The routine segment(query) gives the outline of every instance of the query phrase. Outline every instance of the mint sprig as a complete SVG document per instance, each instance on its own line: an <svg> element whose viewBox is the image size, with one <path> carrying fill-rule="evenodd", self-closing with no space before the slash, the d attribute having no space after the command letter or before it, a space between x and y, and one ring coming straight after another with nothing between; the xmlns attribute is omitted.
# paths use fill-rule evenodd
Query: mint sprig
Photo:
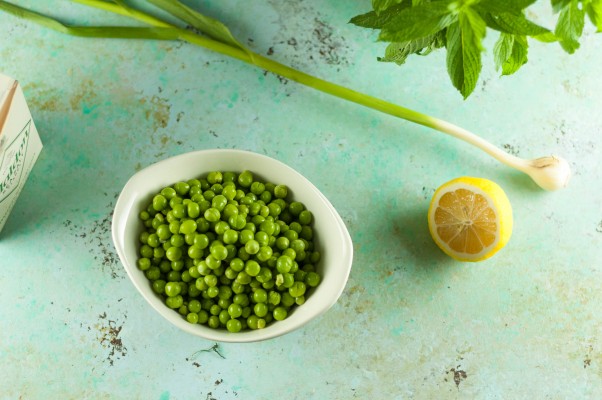
<svg viewBox="0 0 602 400"><path fill-rule="evenodd" d="M445 48L447 52L447 70L452 83L465 99L474 91L482 68L481 56L485 49L481 43L489 30L499 35L493 50L496 68L504 75L513 74L528 62L529 38L548 43L557 42L567 53L572 54L579 48L579 41L584 30L586 14L598 32L602 32L602 0L551 0L551 7L558 16L556 24L552 29L541 26L528 19L526 11L536 0L372 0L373 10L364 14L353 17L349 22L360 27L379 30L378 41L388 42L384 57L378 57L378 61L404 64L410 54L425 55L438 48Z"/></svg>

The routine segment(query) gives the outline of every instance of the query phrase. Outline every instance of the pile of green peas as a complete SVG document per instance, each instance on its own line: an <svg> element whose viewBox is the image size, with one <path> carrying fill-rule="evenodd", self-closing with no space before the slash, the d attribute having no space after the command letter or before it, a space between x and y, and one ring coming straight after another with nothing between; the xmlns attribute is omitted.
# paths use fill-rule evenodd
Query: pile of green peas
<svg viewBox="0 0 602 400"><path fill-rule="evenodd" d="M319 285L321 278L315 268L322 255L314 248L313 215L301 202L287 200L289 195L287 186L257 180L251 171L246 170L241 173L214 171L198 179L178 182L162 189L139 215L145 228L140 235L138 267L150 281L153 291L160 296L168 307L180 313L189 323L206 325L212 328L238 332L249 329L262 329L272 322L285 319L295 307L303 304L311 289Z"/></svg>

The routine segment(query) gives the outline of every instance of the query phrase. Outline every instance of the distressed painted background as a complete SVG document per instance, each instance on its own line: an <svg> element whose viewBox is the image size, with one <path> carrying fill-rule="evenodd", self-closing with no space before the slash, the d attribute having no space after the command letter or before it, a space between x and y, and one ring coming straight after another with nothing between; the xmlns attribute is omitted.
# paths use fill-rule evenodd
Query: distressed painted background
<svg viewBox="0 0 602 400"><path fill-rule="evenodd" d="M350 17L370 9L370 1L204 1L190 2L228 24L239 39L259 53L321 77L451 121L476 132L516 155L531 158L556 153L570 160L574 173L569 189L552 193L541 192L527 177L510 170L467 145L443 135L322 94L256 68L192 46L173 42L92 40L67 37L0 13L0 71L21 81L45 147L0 238L0 399L214 399L443 399L600 398L602 394L602 176L602 37L588 28L578 52L570 57L557 46L532 43L528 65L515 76L498 78L490 59L494 36L487 38L488 55L477 90L464 102L447 79L444 52L410 59L403 68L374 61L384 47L375 43L375 34L347 24ZM151 310L126 277L110 239L110 219L115 200L129 176L149 164L175 154L207 148L237 148L259 152L284 161L307 176L334 204L350 229L356 254L350 279L340 301L326 314L295 333L265 342L240 345L206 341L178 331ZM515 231L507 247L494 258L476 265L454 263L434 247L424 217L434 188L460 175L482 176L497 181L506 191L514 207ZM125 20L63 1L19 1L69 21L118 23ZM545 25L550 18L546 1L531 16Z"/></svg>

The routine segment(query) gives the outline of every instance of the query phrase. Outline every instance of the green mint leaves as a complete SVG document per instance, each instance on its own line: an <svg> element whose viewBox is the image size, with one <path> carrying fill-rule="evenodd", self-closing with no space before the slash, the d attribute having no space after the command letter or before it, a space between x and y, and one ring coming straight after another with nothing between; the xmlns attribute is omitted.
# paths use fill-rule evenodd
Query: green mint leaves
<svg viewBox="0 0 602 400"><path fill-rule="evenodd" d="M556 26L551 29L541 26L528 19L525 11L536 0L372 0L373 11L351 18L350 23L360 27L379 30L378 41L389 42L384 55L377 60L403 65L410 54L425 55L434 50L445 47L447 54L446 61L448 73L452 83L465 99L472 93L477 85L482 66L481 57L485 49L482 44L487 33L498 35L493 51L496 68L503 75L510 75L519 70L528 60L529 38L548 43L558 43L567 53L572 54L578 49L587 16L598 32L602 32L602 0L551 0L551 8L558 16Z"/></svg>

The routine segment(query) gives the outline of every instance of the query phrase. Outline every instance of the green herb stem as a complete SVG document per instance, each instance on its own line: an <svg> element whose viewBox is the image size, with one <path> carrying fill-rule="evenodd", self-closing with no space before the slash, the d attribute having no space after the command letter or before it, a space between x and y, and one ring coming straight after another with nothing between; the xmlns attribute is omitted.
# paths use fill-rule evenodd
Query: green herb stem
<svg viewBox="0 0 602 400"><path fill-rule="evenodd" d="M256 53L249 54L243 51L191 33L183 32L180 38L186 41L238 59L254 65L281 76L330 95L344 99L384 113L393 116L413 122L442 132L464 141L481 149L502 163L515 168L524 165L524 160L509 154L478 136L458 126L437 118L426 115L421 113L348 88L316 77L292 68L262 56Z"/></svg>

